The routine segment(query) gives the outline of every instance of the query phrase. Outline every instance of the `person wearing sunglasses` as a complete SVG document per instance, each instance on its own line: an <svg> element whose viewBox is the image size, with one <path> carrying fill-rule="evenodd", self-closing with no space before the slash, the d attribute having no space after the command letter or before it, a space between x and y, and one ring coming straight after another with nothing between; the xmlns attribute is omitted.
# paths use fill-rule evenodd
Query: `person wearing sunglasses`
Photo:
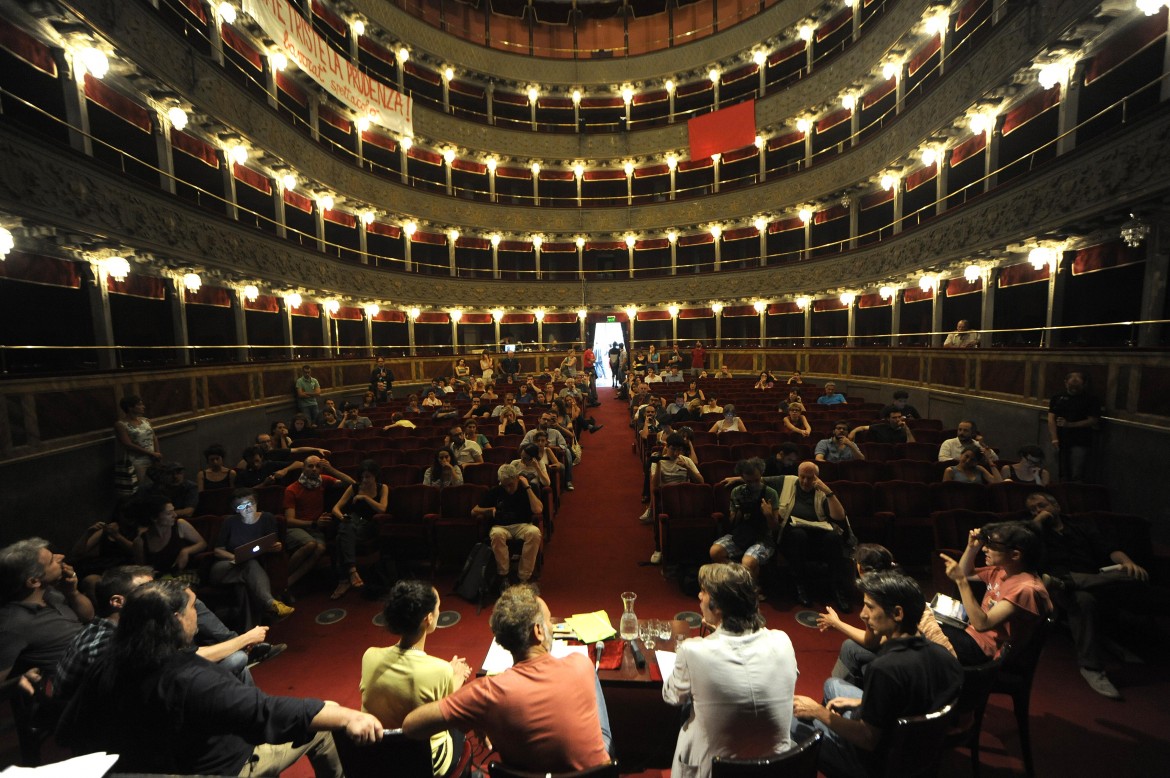
<svg viewBox="0 0 1170 778"><path fill-rule="evenodd" d="M950 641L961 664L968 666L980 665L995 658L1009 641L1018 646L1025 646L1036 626L1052 611L1052 604L1043 582L1037 573L1043 546L1041 537L1028 522L995 522L970 532L966 548L959 562L942 553L947 576L957 584L963 605L968 615L969 623L965 630L945 623L942 629ZM976 598L970 582L976 577L988 586L982 601ZM977 559L982 553L986 566L976 568Z"/></svg>

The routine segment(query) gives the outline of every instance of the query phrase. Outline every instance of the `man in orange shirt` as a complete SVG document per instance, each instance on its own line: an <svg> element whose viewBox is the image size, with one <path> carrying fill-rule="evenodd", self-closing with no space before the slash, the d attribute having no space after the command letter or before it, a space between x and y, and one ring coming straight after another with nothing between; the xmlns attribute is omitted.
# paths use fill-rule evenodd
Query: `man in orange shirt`
<svg viewBox="0 0 1170 778"><path fill-rule="evenodd" d="M532 585L519 585L505 590L495 605L489 622L496 641L513 655L514 667L498 675L476 679L441 700L414 709L402 723L405 735L420 740L452 726L465 731L473 728L487 735L507 766L539 773L578 771L608 763L611 738L607 711L593 666L586 655L572 654L559 660L551 655L553 633L549 608Z"/></svg>

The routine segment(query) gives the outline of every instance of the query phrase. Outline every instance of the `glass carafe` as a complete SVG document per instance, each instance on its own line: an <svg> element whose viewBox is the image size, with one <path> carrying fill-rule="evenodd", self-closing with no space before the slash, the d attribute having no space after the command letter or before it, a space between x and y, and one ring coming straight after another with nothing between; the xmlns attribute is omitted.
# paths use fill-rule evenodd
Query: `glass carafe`
<svg viewBox="0 0 1170 778"><path fill-rule="evenodd" d="M638 636L638 619L634 610L634 605L637 595L632 592L623 592L621 596L623 603L623 611L619 623L619 634L622 639L628 641L635 640Z"/></svg>

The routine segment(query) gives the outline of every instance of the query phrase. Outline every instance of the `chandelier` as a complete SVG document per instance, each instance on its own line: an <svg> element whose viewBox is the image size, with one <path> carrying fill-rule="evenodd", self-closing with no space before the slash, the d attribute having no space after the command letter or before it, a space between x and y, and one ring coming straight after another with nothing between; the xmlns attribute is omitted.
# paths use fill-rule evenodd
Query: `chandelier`
<svg viewBox="0 0 1170 778"><path fill-rule="evenodd" d="M1130 219L1122 224L1120 228L1120 236L1128 247L1133 248L1140 246L1145 239L1149 236L1151 229L1150 225L1146 223L1131 213Z"/></svg>

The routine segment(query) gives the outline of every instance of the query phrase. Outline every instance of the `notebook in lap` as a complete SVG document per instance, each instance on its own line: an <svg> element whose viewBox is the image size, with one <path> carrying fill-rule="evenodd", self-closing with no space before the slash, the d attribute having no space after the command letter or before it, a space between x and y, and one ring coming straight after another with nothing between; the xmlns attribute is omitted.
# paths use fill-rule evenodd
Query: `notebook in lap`
<svg viewBox="0 0 1170 778"><path fill-rule="evenodd" d="M270 533L251 542L241 545L234 550L235 560L237 564L243 563L260 555L272 551L275 547L279 540L275 533Z"/></svg>

